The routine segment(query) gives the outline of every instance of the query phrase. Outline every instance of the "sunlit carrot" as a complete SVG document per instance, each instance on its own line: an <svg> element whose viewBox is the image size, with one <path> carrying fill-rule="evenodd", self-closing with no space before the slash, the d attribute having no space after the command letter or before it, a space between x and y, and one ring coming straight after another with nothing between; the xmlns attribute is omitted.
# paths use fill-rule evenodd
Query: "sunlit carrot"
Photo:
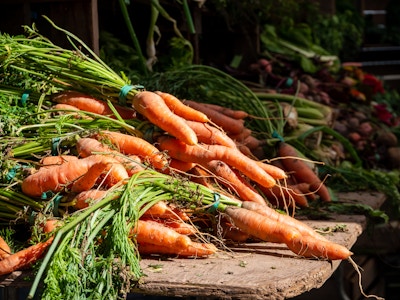
<svg viewBox="0 0 400 300"><path fill-rule="evenodd" d="M219 145L212 145L190 146L174 138L163 136L158 139L158 145L161 150L166 151L172 157L183 161L199 163L200 164L205 164L212 160L220 160L239 170L246 176L264 186L269 187L274 186L276 182L274 178L262 169L257 162L242 154L239 150Z"/></svg>
<svg viewBox="0 0 400 300"><path fill-rule="evenodd" d="M52 96L52 101L61 104L67 104L75 107L81 110L98 114L103 115L108 115L113 116L114 114L106 102L95 98L89 95L74 91L63 91ZM132 109L124 106L114 105L115 108L119 115L124 119L130 119L135 118L135 111Z"/></svg>
<svg viewBox="0 0 400 300"><path fill-rule="evenodd" d="M155 91L155 93L161 97L172 112L177 115L182 117L186 120L195 121L203 123L210 122L209 118L205 114L186 105L183 102L173 95L168 93L159 91Z"/></svg>
<svg viewBox="0 0 400 300"><path fill-rule="evenodd" d="M302 193L302 192L295 187L291 186L280 186L276 185L273 187L268 189L261 186L259 187L262 192L267 198L269 202L278 205L279 207L286 206L292 206L308 207L308 202L306 197Z"/></svg>
<svg viewBox="0 0 400 300"><path fill-rule="evenodd" d="M213 244L193 242L189 245L185 247L179 248L175 248L167 247L160 245L151 244L142 242L138 246L139 253L143 255L161 254L178 256L181 257L191 257L196 258L207 257L217 252L217 248Z"/></svg>
<svg viewBox="0 0 400 300"><path fill-rule="evenodd" d="M236 148L235 142L224 132L217 128L206 123L202 123L193 121L185 121L189 126L196 134L199 142L210 144L214 144L223 145L229 147Z"/></svg>
<svg viewBox="0 0 400 300"><path fill-rule="evenodd" d="M141 220L149 220L153 221L158 222L167 227L172 229L178 233L184 235L188 235L188 236L196 234L198 231L194 226L190 224L180 220L175 220L163 218L159 218L155 219L153 218L149 218L145 216L141 217Z"/></svg>
<svg viewBox="0 0 400 300"><path fill-rule="evenodd" d="M80 159L76 156L72 155L59 155L57 156L47 156L42 158L39 162L40 165L44 167L48 167L57 166L69 161L72 161Z"/></svg>
<svg viewBox="0 0 400 300"><path fill-rule="evenodd" d="M173 204L172 203L168 204L164 201L158 201L147 209L147 210L142 214L148 218L157 218L175 220L180 220L185 221L189 220L189 216L183 211L177 207Z"/></svg>
<svg viewBox="0 0 400 300"><path fill-rule="evenodd" d="M93 188L101 175L113 167L113 166L109 164L110 163L105 161L101 161L97 163L96 163L89 167L89 168L85 174L75 180L71 187L71 192L78 193L80 192L89 190Z"/></svg>
<svg viewBox="0 0 400 300"><path fill-rule="evenodd" d="M215 110L229 117L236 119L244 119L250 116L249 115L247 112L246 112L242 110L235 110L227 107L214 104L206 103L202 103L202 105L203 105L210 108Z"/></svg>
<svg viewBox="0 0 400 300"><path fill-rule="evenodd" d="M132 101L132 106L137 112L146 117L149 121L173 136L174 136L185 143L191 145L196 145L198 142L197 136L191 128L187 124L184 117L180 117L172 112L161 97L155 93L147 91L143 91L135 95Z"/></svg>
<svg viewBox="0 0 400 300"><path fill-rule="evenodd" d="M44 242L40 242L36 244L24 249L10 255L0 261L0 275L4 275L9 274L15 271L25 269L29 267L34 263L40 259L52 242L54 237L51 237Z"/></svg>
<svg viewBox="0 0 400 300"><path fill-rule="evenodd" d="M97 134L93 136L93 137L102 142L106 143L108 142L112 144L122 153L128 155L135 155L139 156L142 160L150 163L154 168L161 169L167 167L168 161L166 157L154 146L145 140L141 138L119 132L103 130Z"/></svg>
<svg viewBox="0 0 400 300"><path fill-rule="evenodd" d="M200 103L190 100L185 100L184 103L189 106L206 114L211 121L220 127L229 135L233 135L241 133L245 128L243 119L240 120L229 117L217 111L205 106Z"/></svg>
<svg viewBox="0 0 400 300"><path fill-rule="evenodd" d="M11 250L7 242L0 236L0 260L2 260L10 255L11 255Z"/></svg>
<svg viewBox="0 0 400 300"><path fill-rule="evenodd" d="M177 170L179 171L186 172L190 170L197 165L195 164L197 163L190 162L186 162L171 158L169 164L169 169Z"/></svg>

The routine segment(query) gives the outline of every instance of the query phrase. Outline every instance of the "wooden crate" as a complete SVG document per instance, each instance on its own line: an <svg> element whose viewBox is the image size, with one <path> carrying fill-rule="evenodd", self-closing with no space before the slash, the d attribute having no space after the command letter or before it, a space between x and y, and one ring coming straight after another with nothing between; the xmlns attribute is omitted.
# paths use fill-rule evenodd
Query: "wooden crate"
<svg viewBox="0 0 400 300"><path fill-rule="evenodd" d="M34 22L40 33L47 37L56 44L62 47L70 48L70 45L65 36L51 26L41 15L45 15L62 28L66 29L80 38L93 50L97 53L99 52L99 41L98 18L97 0L0 0L0 31L12 35L23 34L23 25L31 26Z"/></svg>

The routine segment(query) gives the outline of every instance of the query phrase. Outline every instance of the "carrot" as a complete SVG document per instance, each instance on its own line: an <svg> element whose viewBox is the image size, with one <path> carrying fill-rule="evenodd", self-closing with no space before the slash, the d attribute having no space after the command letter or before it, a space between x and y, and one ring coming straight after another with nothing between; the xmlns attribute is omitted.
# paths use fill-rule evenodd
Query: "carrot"
<svg viewBox="0 0 400 300"><path fill-rule="evenodd" d="M5 240L0 236L0 261L11 255L11 250L9 246Z"/></svg>
<svg viewBox="0 0 400 300"><path fill-rule="evenodd" d="M209 122L210 121L208 117L203 113L190 107L186 105L180 100L173 95L172 95L168 93L159 91L155 91L155 93L161 97L164 101L165 103L172 112L177 115L184 118L186 120L195 121L203 123Z"/></svg>
<svg viewBox="0 0 400 300"><path fill-rule="evenodd" d="M206 103L200 103L203 105L221 113L225 115L234 119L243 119L249 117L249 114L246 112L242 110L234 110L227 107L222 106L214 104Z"/></svg>
<svg viewBox="0 0 400 300"><path fill-rule="evenodd" d="M276 179L283 179L287 178L286 172L282 169L271 164L265 163L261 161L257 161L258 165L266 172Z"/></svg>
<svg viewBox="0 0 400 300"><path fill-rule="evenodd" d="M310 184L303 182L304 183L299 183L290 185L292 188L297 190L301 192L307 199L311 200L315 200L316 198L315 192L312 192L310 188Z"/></svg>
<svg viewBox="0 0 400 300"><path fill-rule="evenodd" d="M238 144L244 144L243 142L247 137L251 136L252 132L252 130L247 128L243 128L243 129L240 133L236 134L229 134L229 137L233 140Z"/></svg>
<svg viewBox="0 0 400 300"><path fill-rule="evenodd" d="M111 186L120 181L129 177L124 167L117 161L109 157L102 155L93 155L86 158L66 162L60 165L49 168L41 168L35 173L25 178L21 185L21 189L26 195L34 197L40 197L45 192L50 191L57 192L61 191L66 187L71 186L75 180L84 175L88 171L90 167L97 163L104 162L111 164L112 166L106 177L106 185Z"/></svg>
<svg viewBox="0 0 400 300"><path fill-rule="evenodd" d="M145 211L143 215L147 217L156 218L168 219L173 220L180 220L185 221L189 220L189 216L183 211L181 210L177 207L172 204L168 204L164 201L159 201L153 205Z"/></svg>
<svg viewBox="0 0 400 300"><path fill-rule="evenodd" d="M77 193L91 189L96 183L101 175L102 174L112 168L112 165L108 164L110 163L105 161L101 161L97 163L96 163L89 167L89 168L86 173L77 179L75 181L72 185L71 187L71 191L75 193Z"/></svg>
<svg viewBox="0 0 400 300"><path fill-rule="evenodd" d="M275 179L261 168L257 162L242 154L239 150L220 145L212 145L192 146L185 144L174 138L163 136L158 139L160 149L164 151L168 151L168 154L173 158L188 162L193 162L201 164L205 164L212 160L220 160L239 170L251 179L267 187L271 187L275 185Z"/></svg>
<svg viewBox="0 0 400 300"><path fill-rule="evenodd" d="M80 111L80 109L75 106L67 104L60 103L58 104L57 104L53 106L52 105L52 109L56 109L71 110Z"/></svg>
<svg viewBox="0 0 400 300"><path fill-rule="evenodd" d="M167 247L160 245L151 244L141 242L138 246L139 253L143 255L162 254L171 255L175 255L181 257L196 257L194 258L207 257L217 252L217 248L212 244L193 242L185 248L178 248L178 249Z"/></svg>
<svg viewBox="0 0 400 300"><path fill-rule="evenodd" d="M247 137L241 142L245 145L250 149L252 150L257 148L258 147L263 146L265 143L265 141L260 140L257 138L251 135Z"/></svg>
<svg viewBox="0 0 400 300"><path fill-rule="evenodd" d="M225 218L223 219L222 219L219 225L222 229L222 233L221 234L222 238L228 241L239 242L245 242L249 239L251 235L247 233L244 232L230 222Z"/></svg>
<svg viewBox="0 0 400 300"><path fill-rule="evenodd" d="M148 119L149 121L185 143L190 145L194 145L198 143L197 137L193 130L185 123L185 118L174 114L165 103L161 97L155 93L147 91L143 91L135 95L132 101L132 105L134 109Z"/></svg>
<svg viewBox="0 0 400 300"><path fill-rule="evenodd" d="M118 152L119 151L127 155L136 155L145 161L148 161L154 168L159 169L163 169L168 165L168 161L166 157L154 146L145 140L141 138L126 134L118 132L109 131L103 130L94 136L94 138L100 141L105 142L109 142L118 148Z"/></svg>
<svg viewBox="0 0 400 300"><path fill-rule="evenodd" d="M268 189L261 186L260 185L260 189L267 198L270 203L274 203L282 208L282 205L287 206L285 205L293 206L297 205L301 207L308 207L308 202L306 197L302 193L302 192L295 187L291 186L282 187L282 186L275 185L274 187ZM289 201L289 203L286 202Z"/></svg>
<svg viewBox="0 0 400 300"><path fill-rule="evenodd" d="M261 240L279 243L285 243L291 251L301 256L313 258L317 258L333 260L341 260L349 258L352 254L346 247L329 241L323 241L308 235L304 236L294 227L279 222L279 221L268 218L256 212L239 207L228 206L225 210L225 213L232 219L234 224L242 230Z"/></svg>
<svg viewBox="0 0 400 300"><path fill-rule="evenodd" d="M206 123L202 123L193 121L185 121L189 126L196 134L199 142L210 144L215 144L222 145L233 148L237 148L235 142L224 132L217 128L210 125Z"/></svg>
<svg viewBox="0 0 400 300"><path fill-rule="evenodd" d="M194 167L196 166L196 164L192 162L186 162L171 158L169 164L169 168L172 169L178 170L184 172L186 172L190 170Z"/></svg>
<svg viewBox="0 0 400 300"><path fill-rule="evenodd" d="M193 235L198 232L196 228L192 225L188 223L182 221L165 219L166 218L160 219L161 218L156 219L144 217L141 218L141 220L148 221L148 220L157 222L162 224L162 225L172 229L178 233L184 235Z"/></svg>
<svg viewBox="0 0 400 300"><path fill-rule="evenodd" d="M136 173L144 169L141 160L138 156L134 155L125 156L118 151L112 149L108 146L93 138L80 138L77 143L76 146L78 153L81 157L87 157L95 153L100 153L104 155L108 155L123 164L128 173L129 177Z"/></svg>
<svg viewBox="0 0 400 300"><path fill-rule="evenodd" d="M220 179L218 180L224 185L228 187L228 189L233 190L242 200L247 201L253 201L263 205L267 205L265 199L247 184L244 183L244 179L239 177L227 164L221 161L214 160L209 162L204 166Z"/></svg>
<svg viewBox="0 0 400 300"><path fill-rule="evenodd" d="M82 209L87 207L91 204L90 203L100 199L106 195L108 191L106 190L91 189L89 190L83 191L76 195L73 200L75 202L74 207L76 209Z"/></svg>
<svg viewBox="0 0 400 300"><path fill-rule="evenodd" d="M67 104L75 107L81 110L98 114L103 115L109 115L113 116L114 114L105 101L99 100L93 97L79 92L73 91L63 91L52 96L52 101L61 104ZM131 119L135 118L135 111L132 109L124 106L114 105L115 108L119 115L124 119Z"/></svg>
<svg viewBox="0 0 400 300"><path fill-rule="evenodd" d="M18 270L25 269L29 267L38 260L40 259L52 242L54 237L50 237L47 241L41 242L19 251L7 257L0 261L0 275L8 274Z"/></svg>
<svg viewBox="0 0 400 300"><path fill-rule="evenodd" d="M328 189L325 184L321 181L315 172L302 160L297 157L299 157L297 151L294 147L289 144L284 142L280 142L278 146L278 154L282 159L282 163L285 167L288 172L292 172L294 176L298 182L305 182L310 184L310 190L315 191L319 195L320 199L327 202L331 201L331 197Z"/></svg>
<svg viewBox="0 0 400 300"><path fill-rule="evenodd" d="M319 239L323 241L329 241L325 237L318 233L310 227L304 223L288 215L280 213L273 209L267 206L261 206L256 203L252 202L242 202L242 207L248 210L254 211L270 219L277 221L282 224L286 226L295 228L304 236L308 235L314 238Z"/></svg>
<svg viewBox="0 0 400 300"><path fill-rule="evenodd" d="M71 161L77 160L80 159L76 156L72 155L60 155L58 156L47 156L42 158L39 162L43 167L50 167L60 165L66 162Z"/></svg>
<svg viewBox="0 0 400 300"><path fill-rule="evenodd" d="M238 134L242 132L244 128L244 121L240 120L234 119L221 113L203 105L197 102L189 100L185 100L184 103L189 106L193 108L206 114L211 121L220 127L229 135L233 135Z"/></svg>

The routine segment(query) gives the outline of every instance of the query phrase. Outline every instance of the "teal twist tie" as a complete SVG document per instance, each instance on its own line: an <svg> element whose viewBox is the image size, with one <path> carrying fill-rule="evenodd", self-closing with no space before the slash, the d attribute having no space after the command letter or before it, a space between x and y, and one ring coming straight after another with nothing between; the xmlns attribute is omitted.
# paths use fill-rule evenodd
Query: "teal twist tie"
<svg viewBox="0 0 400 300"><path fill-rule="evenodd" d="M284 142L284 138L279 134L275 131L272 133L272 137L275 138L279 139L279 141Z"/></svg>
<svg viewBox="0 0 400 300"><path fill-rule="evenodd" d="M58 137L56 138L52 138L51 142L52 142L51 148L51 152L53 156L59 155L58 154L58 150L60 142L60 138Z"/></svg>
<svg viewBox="0 0 400 300"><path fill-rule="evenodd" d="M209 208L208 211L212 213L216 211L217 210L220 203L220 195L219 193L215 193L213 194L214 202Z"/></svg>
<svg viewBox="0 0 400 300"><path fill-rule="evenodd" d="M28 89L27 91L23 91L25 92L23 93L19 102L21 106L26 106L27 100L29 99L29 95L30 91Z"/></svg>
<svg viewBox="0 0 400 300"><path fill-rule="evenodd" d="M143 89L145 88L141 85L130 85L126 84L120 89L119 98L119 104L124 105L125 107L126 103L126 98L129 92L133 89Z"/></svg>

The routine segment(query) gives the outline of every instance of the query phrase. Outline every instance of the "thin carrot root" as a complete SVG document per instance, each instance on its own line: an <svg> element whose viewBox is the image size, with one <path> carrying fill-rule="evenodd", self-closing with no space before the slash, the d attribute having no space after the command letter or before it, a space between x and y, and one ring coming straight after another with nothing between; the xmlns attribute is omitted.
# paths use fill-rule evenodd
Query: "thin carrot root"
<svg viewBox="0 0 400 300"><path fill-rule="evenodd" d="M196 145L198 141L197 137L193 130L186 124L185 118L177 115L172 112L161 97L155 93L146 91L136 94L133 99L132 105L135 110L145 117L152 123L159 127L183 142L189 145Z"/></svg>
<svg viewBox="0 0 400 300"><path fill-rule="evenodd" d="M202 145L202 147L196 146L191 146L181 142L178 140L167 136L163 136L158 139L160 149L164 151L168 151L168 154L173 158L188 162L193 162L201 164L205 164L212 160L220 160L237 169L254 181L266 187L273 187L276 183L275 179L261 168L257 162L242 154L239 150L219 145Z"/></svg>
<svg viewBox="0 0 400 300"><path fill-rule="evenodd" d="M25 269L29 267L34 263L39 260L53 241L54 237L50 237L49 239L43 242L39 242L39 243L19 251L7 257L0 261L0 275L4 275L9 274L15 271Z"/></svg>
<svg viewBox="0 0 400 300"><path fill-rule="evenodd" d="M284 187L283 186L275 185L274 187L267 189L261 186L258 186L262 192L269 201L271 203L275 204L280 207L285 206L293 206L308 207L308 202L306 196L302 194L302 192L295 187L288 186Z"/></svg>

